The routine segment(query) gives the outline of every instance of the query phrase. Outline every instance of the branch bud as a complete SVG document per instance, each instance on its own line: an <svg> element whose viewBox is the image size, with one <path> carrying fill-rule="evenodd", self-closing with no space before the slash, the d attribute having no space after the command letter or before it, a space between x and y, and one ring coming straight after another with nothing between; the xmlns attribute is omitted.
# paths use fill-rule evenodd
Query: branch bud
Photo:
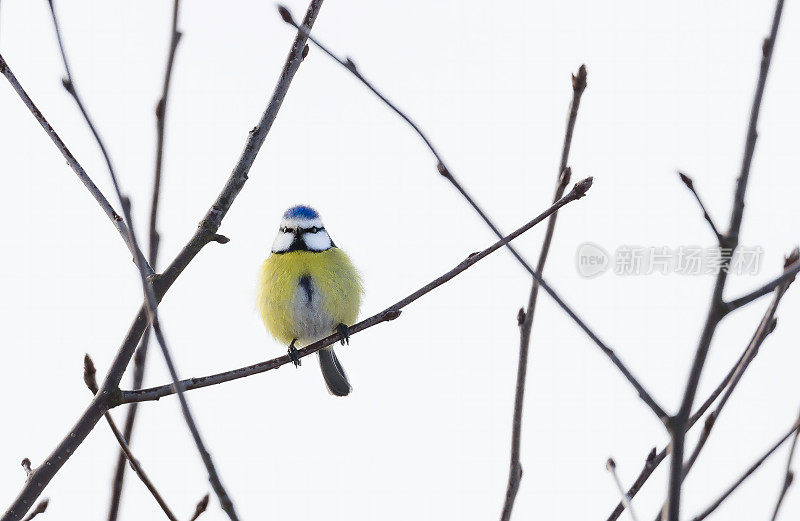
<svg viewBox="0 0 800 521"><path fill-rule="evenodd" d="M285 23L296 26L291 13L287 7L279 3L278 7L278 11L281 17Z"/></svg>
<svg viewBox="0 0 800 521"><path fill-rule="evenodd" d="M682 182L691 190L693 189L693 180L688 176L682 172L678 171L678 173Z"/></svg>
<svg viewBox="0 0 800 521"><path fill-rule="evenodd" d="M394 309L390 309L386 311L385 311L381 317L383 321L390 321L394 320L400 316L402 312L401 310Z"/></svg>
<svg viewBox="0 0 800 521"><path fill-rule="evenodd" d="M590 189L593 183L593 177L589 177L575 184L572 190L578 198L585 196L586 192Z"/></svg>
<svg viewBox="0 0 800 521"><path fill-rule="evenodd" d="M21 465L25 471L28 478L32 475L33 472L31 467L31 463L30 459L26 457L22 460Z"/></svg>
<svg viewBox="0 0 800 521"><path fill-rule="evenodd" d="M209 494L206 494L198 503L195 511L193 515L189 521L195 521L202 513L206 511L209 501Z"/></svg>
<svg viewBox="0 0 800 521"><path fill-rule="evenodd" d="M574 92L580 94L584 91L587 85L587 71L585 65L581 64L577 73L572 75L572 83Z"/></svg>
<svg viewBox="0 0 800 521"><path fill-rule="evenodd" d="M566 167L561 173L559 177L559 186L565 187L571 180L572 170L571 172L571 167Z"/></svg>
<svg viewBox="0 0 800 521"><path fill-rule="evenodd" d="M800 258L800 248L796 247L784 258L784 268L787 268L796 263Z"/></svg>
<svg viewBox="0 0 800 521"><path fill-rule="evenodd" d="M93 394L97 394L99 388L96 379L96 369L94 364L89 354L86 354L84 358L84 373L83 378L86 385Z"/></svg>
<svg viewBox="0 0 800 521"><path fill-rule="evenodd" d="M653 447L646 459L646 464L651 464L655 459L657 455L657 451L656 447Z"/></svg>
<svg viewBox="0 0 800 521"><path fill-rule="evenodd" d="M45 498L39 503L36 507L23 521L31 521L35 517L40 514L45 512L49 504L49 499Z"/></svg>

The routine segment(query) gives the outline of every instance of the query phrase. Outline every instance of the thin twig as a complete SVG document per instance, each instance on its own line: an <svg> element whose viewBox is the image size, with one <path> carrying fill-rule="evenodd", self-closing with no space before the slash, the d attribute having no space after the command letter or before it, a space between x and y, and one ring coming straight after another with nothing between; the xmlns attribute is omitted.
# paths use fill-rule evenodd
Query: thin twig
<svg viewBox="0 0 800 521"><path fill-rule="evenodd" d="M126 459L142 482L150 492L165 514L172 521L178 521L155 486L149 478L140 464L133 454L126 440L118 428L110 413L106 412L104 416ZM86 385L93 395L98 393L99 388L96 381L96 368L90 356L87 353L84 358L84 367L83 378Z"/></svg>
<svg viewBox="0 0 800 521"><path fill-rule="evenodd" d="M688 176L682 172L678 172L680 178L694 196L703 213L703 218L707 221L719 243L724 243L724 238L715 225L706 208L702 200L693 185L693 180Z"/></svg>
<svg viewBox="0 0 800 521"><path fill-rule="evenodd" d="M97 202L122 237L131 253L135 258L136 254L134 245L130 244L128 230L121 216L117 213L109 202L92 180L33 102L19 82L0 53L0 71L6 78L35 118L39 123L64 157L67 163Z"/></svg>
<svg viewBox="0 0 800 521"><path fill-rule="evenodd" d="M142 482L151 493L167 517L172 521L178 521L176 517L172 513L165 501L148 477L138 461L134 456L123 435L120 431L110 414L107 412L104 416L114 436L119 444L122 451L131 467Z"/></svg>
<svg viewBox="0 0 800 521"><path fill-rule="evenodd" d="M641 399L663 423L669 419L667 414L645 389L643 385L635 378L631 372L616 355L562 299L522 257L510 244L505 246L533 278L603 352L612 362L634 388ZM413 130L417 133L437 160L437 171L453 185L499 239L504 236L501 232L456 179L428 138L413 121L382 94L368 81L361 74L351 58L341 59L334 54L325 46L309 34L306 29L305 34L308 39L355 76L389 107L411 126ZM302 32L305 31L294 20L290 12L285 6L279 5L278 10L284 21Z"/></svg>
<svg viewBox="0 0 800 521"><path fill-rule="evenodd" d="M611 474L621 496L621 501L627 510L633 521L639 521L631 504L630 498L623 488L621 481L616 471L616 463L612 457L607 460L606 468Z"/></svg>
<svg viewBox="0 0 800 521"><path fill-rule="evenodd" d="M166 67L162 87L162 92L155 109L157 134L154 181L152 191L149 227L149 243L148 260L153 269L157 269L157 260L160 241L160 236L157 230L157 224L165 140L165 121L170 82L176 53L182 34L178 29L178 20L180 0L173 1L170 43ZM108 521L116 521L122 496L125 471L127 466L125 454L120 450L117 461L112 483L112 492L109 509ZM149 329L143 335L135 356L132 383L132 389L140 389L143 382L150 337ZM138 404L131 404L127 411L124 427L124 438L131 442Z"/></svg>
<svg viewBox="0 0 800 521"><path fill-rule="evenodd" d="M112 491L109 506L108 521L116 521L119 513L119 509L121 502L127 458L121 449L117 458L116 465L112 479ZM144 377L144 365L143 361L148 350L151 333L149 325L140 341L139 346L136 350L133 361L134 365L132 381L132 388L137 389L141 388ZM134 423L138 409L137 404L132 404L127 410L124 426L123 436L127 440L132 440L133 428ZM151 261L151 265L156 269L155 264Z"/></svg>
<svg viewBox="0 0 800 521"><path fill-rule="evenodd" d="M778 31L784 0L777 0L770 36L763 42L760 72L751 111L741 169L737 182L729 228L720 246L731 253L722 254L721 268L717 276L705 325L701 335L683 395L679 412L668 422L671 440L671 460L667 500L666 519L670 521L680 521L680 505L686 433L688 429L688 422L704 365L717 326L725 315L727 307L723 299L723 293L726 284L731 255L738 245L739 237L744 211L744 200L757 138L757 123L769 69Z"/></svg>
<svg viewBox="0 0 800 521"><path fill-rule="evenodd" d="M794 455L794 450L797 445L797 435L800 434L800 429L794 431L794 436L792 439L792 445L789 451L789 457L786 463L786 473L783 479L783 485L781 488L781 492L778 496L778 500L775 504L775 508L772 512L772 521L776 521L785 497L794 480L794 473L791 468L792 458Z"/></svg>
<svg viewBox="0 0 800 521"><path fill-rule="evenodd" d="M509 475L503 509L501 513L501 520L506 521L510 519L515 499L519 488L523 470L520 457L522 418L531 331L539 287L538 283L534 280L530 292L527 310L520 310L522 319L520 323L520 352L518 362L514 408L512 423L512 436ZM576 75L572 75L572 97L557 178L555 192L553 200L556 201L562 197L571 177L571 170L568 166L569 153L581 98L587 84L587 74L585 66L581 65ZM536 271L541 274L543 272L555 229L557 213L554 213L549 219L538 261Z"/></svg>
<svg viewBox="0 0 800 521"><path fill-rule="evenodd" d="M219 500L221 507L232 521L238 521L238 516L232 501L222 483L211 456L203 441L179 382L179 377L167 345L157 317L154 315L152 325L153 331L160 346L176 391L178 396L182 412L199 452L208 472L211 485Z"/></svg>
<svg viewBox="0 0 800 521"><path fill-rule="evenodd" d="M794 473L789 467L785 474L783 484L778 499L774 508L771 520L776 521L781 507L786 495L794 480ZM795 432L790 450L789 463L790 463L796 447L798 436L800 434L800 430L795 431Z"/></svg>
<svg viewBox="0 0 800 521"><path fill-rule="evenodd" d="M780 276L765 284L756 290L752 291L741 297L732 300L726 303L726 312L730 312L740 308L748 304L761 297L772 293L775 289L783 284L788 280L793 279L800 271L800 262L795 262L785 267L784 271Z"/></svg>
<svg viewBox="0 0 800 521"><path fill-rule="evenodd" d="M795 431L792 442L787 459L783 485L774 509L771 521L776 521L785 496L792 484L794 479L794 473L792 469L792 464L794 455L798 440L798 435L800 435L800 429Z"/></svg>
<svg viewBox="0 0 800 521"><path fill-rule="evenodd" d="M249 171L274 122L291 83L301 63L307 39L302 31L298 31L274 91L257 127L251 130L243 151L224 187L200 223L195 233L161 276L154 277L154 288L157 299L161 299L199 252L210 242L226 242L226 238L217 233L225 216L246 182ZM74 427L65 435L43 463L33 471L32 475L2 517L0 521L19 521L57 473L94 428L111 403L118 399L119 392L118 385L148 324L148 313L144 304L138 312L115 357L98 393L77 421ZM322 5L322 0L311 0L303 25L311 28ZM0 72L6 73L5 63L0 56Z"/></svg>
<svg viewBox="0 0 800 521"><path fill-rule="evenodd" d="M706 509L701 513L693 518L693 521L701 521L712 513L754 472L786 441L800 429L800 418L799 416L789 431L784 435L757 460L747 471L714 502Z"/></svg>
<svg viewBox="0 0 800 521"><path fill-rule="evenodd" d="M350 327L348 333L352 335L383 322L396 319L403 308L462 273L481 260L532 228L563 206L584 196L591 185L591 177L576 184L569 193L538 216L499 241L478 253L473 253L451 270L380 312ZM280 357L256 364L204 377L187 379L180 382L180 387L185 391L211 386L269 371L291 362L288 354ZM122 391L120 403L127 403L156 400L175 393L174 385L169 384L137 391ZM298 357L307 356L341 339L341 333L336 333L298 350Z"/></svg>

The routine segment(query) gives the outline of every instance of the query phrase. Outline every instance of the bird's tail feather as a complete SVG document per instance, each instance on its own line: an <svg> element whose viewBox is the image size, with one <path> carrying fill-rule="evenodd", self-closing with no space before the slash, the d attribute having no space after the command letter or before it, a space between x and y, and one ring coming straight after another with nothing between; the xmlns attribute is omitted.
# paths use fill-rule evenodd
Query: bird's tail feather
<svg viewBox="0 0 800 521"><path fill-rule="evenodd" d="M332 348L328 347L318 351L318 356L321 369L324 379L330 393L335 396L347 396L352 390L346 374Z"/></svg>

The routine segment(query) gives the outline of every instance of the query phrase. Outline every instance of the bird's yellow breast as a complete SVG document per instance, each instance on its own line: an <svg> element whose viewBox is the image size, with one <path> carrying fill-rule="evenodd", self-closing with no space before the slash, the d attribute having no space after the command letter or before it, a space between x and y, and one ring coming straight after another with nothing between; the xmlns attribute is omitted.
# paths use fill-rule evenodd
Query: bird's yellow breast
<svg viewBox="0 0 800 521"><path fill-rule="evenodd" d="M347 255L340 249L333 247L321 252L297 251L278 254L272 253L262 265L259 283L258 306L267 329L280 342L288 344L294 339L304 339L300 317L296 317L298 288L302 277L309 277L321 300L321 310L331 321L333 327L339 324L352 325L357 319L361 299L362 287L360 276Z"/></svg>

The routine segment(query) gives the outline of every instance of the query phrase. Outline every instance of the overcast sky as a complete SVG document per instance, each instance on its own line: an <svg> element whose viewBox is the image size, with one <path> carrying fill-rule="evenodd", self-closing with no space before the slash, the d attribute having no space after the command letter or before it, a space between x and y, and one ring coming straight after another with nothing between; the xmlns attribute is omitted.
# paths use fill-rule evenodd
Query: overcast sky
<svg viewBox="0 0 800 521"><path fill-rule="evenodd" d="M719 227L727 228L761 50L773 13L772 2L509 1L500 3L416 0L381 2L328 0L313 32L342 54L352 55L360 69L425 128L463 183L505 232L518 227L550 205L571 92L570 75L584 62L590 73L576 128L570 163L576 180L591 175L596 180L588 196L562 210L545 275L560 294L617 353L670 413L679 404L710 297L714 275L667 273L616 274L619 249L713 248L714 238L675 170L690 173ZM517 311L527 300L531 279L507 252L500 251L406 309L399 319L353 336L350 347L337 349L355 391L343 400L327 395L315 361L188 394L196 419L243 520L496 519L505 493L518 346ZM435 161L412 131L344 70L312 47L238 199L220 229L232 242L208 245L173 286L159 312L181 376L201 376L273 358L287 351L268 336L255 309L256 277L286 207L303 201L317 208L336 244L348 252L366 280L362 318L383 309L494 241L490 231L435 169ZM79 416L91 398L81 379L84 352L105 372L142 300L138 276L121 239L5 80L0 88L0 144L4 225L0 263L2 354L0 366L0 510L4 510L23 485L22 457L40 464ZM613 455L626 487L636 477L650 448L666 443L665 430L600 351L545 294L541 296L534 325L522 449L524 473L514 519L605 519L620 498L604 463ZM185 244L226 180L273 89L293 36L270 2L185 2L180 13L181 40L169 103L161 214L162 268ZM131 193L139 237L145 237L155 148L155 112L168 45L171 1L56 1L74 78L110 150L124 189ZM779 274L783 255L798 243L800 10L788 1L766 92L740 242L760 254L758 271L731 277L726 294L735 297ZM791 288L778 311L779 323L732 397L684 490L685 517L702 510L793 423L800 405L797 340L800 288ZM0 50L22 84L97 184L118 208L101 157L73 102L61 87L62 68L46 1L2 0ZM133 450L176 513L186 519L210 485L173 396L141 406ZM105 519L117 445L102 422L47 487L48 519ZM740 355L768 304L767 298L724 319L714 340L697 398L704 399ZM768 519L783 479L787 445L719 510L719 519ZM158 519L163 514L131 472L120 520ZM634 500L641 519L652 519L665 496L666 464ZM587 242L609 254L608 271L586 279L576 267L577 252ZM541 226L518 240L526 259L536 260L544 230ZM146 385L169 381L161 356L152 350ZM783 519L800 516L797 486L784 503ZM207 521L226 519L213 498ZM303 0L288 0L297 17L307 8ZM124 407L112 412L121 423Z"/></svg>

